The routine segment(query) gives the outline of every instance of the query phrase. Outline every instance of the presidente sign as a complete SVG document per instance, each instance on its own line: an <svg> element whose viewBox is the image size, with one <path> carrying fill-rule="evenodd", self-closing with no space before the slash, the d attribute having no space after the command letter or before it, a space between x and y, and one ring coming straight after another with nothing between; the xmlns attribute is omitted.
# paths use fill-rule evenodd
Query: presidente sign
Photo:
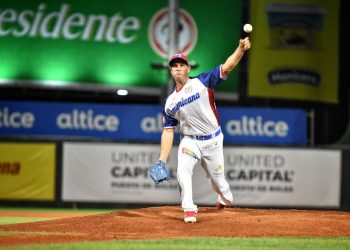
<svg viewBox="0 0 350 250"><path fill-rule="evenodd" d="M165 70L160 73L151 68L151 63L161 63L167 60L167 52L169 44L169 25L166 1L149 0L138 2L123 0L101 1L93 0L87 5L85 1L41 0L27 1L23 0L15 1L0 0L0 37L1 41L0 60L0 82L12 82L18 80L46 84L70 84L75 83L120 86L147 86L154 87L166 84L168 75ZM179 34L179 51L190 55L191 59L200 62L200 67L193 72L194 74L208 70L220 63L232 52L232 43L238 41L240 32L241 1L219 0L220 4L196 2L187 2L181 3ZM237 73L234 73L228 84L220 89L233 91L237 89ZM229 25L233 33L220 32L220 26ZM198 39L204 40L206 44L212 44L211 48L204 46L196 47ZM215 18L216 12L227 18L223 19ZM202 20L203 10L206 14L206 19ZM212 51L211 55L207 54L208 48ZM210 20L210 24L206 20Z"/></svg>
<svg viewBox="0 0 350 250"><path fill-rule="evenodd" d="M157 105L142 105L142 110L139 105L113 104L105 104L30 102L0 101L0 135L13 136L18 136L22 135L31 136L73 137L80 138L92 138L143 141L159 141L162 130L162 107ZM294 144L303 145L307 144L307 123L306 114L303 110L291 109L236 108L219 107L222 130L225 136L225 143L280 144Z"/></svg>
<svg viewBox="0 0 350 250"><path fill-rule="evenodd" d="M119 12L111 16L105 15L84 14L77 12L70 13L71 4L62 4L58 11L49 11L48 4L40 3L36 10L28 9L17 11L14 9L4 9L1 14L2 25L0 32L0 36L12 36L17 38L22 37L37 37L45 39L56 39L94 41L99 42L104 41L108 42L129 43L136 39L136 33L140 28L141 24L139 18L131 16L123 17Z"/></svg>

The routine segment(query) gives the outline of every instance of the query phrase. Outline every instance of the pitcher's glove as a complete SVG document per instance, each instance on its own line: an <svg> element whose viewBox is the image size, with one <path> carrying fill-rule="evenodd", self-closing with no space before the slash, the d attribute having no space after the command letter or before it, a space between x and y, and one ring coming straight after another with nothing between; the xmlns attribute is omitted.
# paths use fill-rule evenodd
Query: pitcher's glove
<svg viewBox="0 0 350 250"><path fill-rule="evenodd" d="M161 160L159 160L153 164L149 170L150 175L154 182L157 184L161 182L166 180L170 180L170 176L165 163Z"/></svg>

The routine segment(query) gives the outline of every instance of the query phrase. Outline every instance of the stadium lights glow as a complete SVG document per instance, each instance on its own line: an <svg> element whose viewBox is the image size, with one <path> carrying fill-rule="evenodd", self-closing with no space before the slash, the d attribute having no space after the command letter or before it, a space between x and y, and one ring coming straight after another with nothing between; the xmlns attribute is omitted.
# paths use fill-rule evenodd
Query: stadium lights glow
<svg viewBox="0 0 350 250"><path fill-rule="evenodd" d="M117 94L121 96L125 96L128 95L128 90L123 89L119 89L118 91L117 89Z"/></svg>
<svg viewBox="0 0 350 250"><path fill-rule="evenodd" d="M14 79L0 79L0 84L12 84L21 83L36 84L40 84L54 86L58 86L67 85L71 83L66 81L46 80L32 80Z"/></svg>

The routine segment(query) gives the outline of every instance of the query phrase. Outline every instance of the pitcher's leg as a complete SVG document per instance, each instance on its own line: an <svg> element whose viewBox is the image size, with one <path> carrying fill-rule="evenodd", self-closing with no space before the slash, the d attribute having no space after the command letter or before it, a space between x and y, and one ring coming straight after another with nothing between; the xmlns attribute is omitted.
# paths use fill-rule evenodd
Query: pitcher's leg
<svg viewBox="0 0 350 250"><path fill-rule="evenodd" d="M207 164L207 160L202 159L202 166L207 173L207 176L209 179L213 189L218 195L218 201L222 204L229 206L232 204L233 200L232 191L231 193L230 187L228 183L225 178L224 173L223 174L224 168L222 164L221 166L223 167L219 167L214 170L214 171L210 170L210 169Z"/></svg>
<svg viewBox="0 0 350 250"><path fill-rule="evenodd" d="M218 200L220 203L229 206L232 204L233 198L230 188L229 184L225 178L224 167L224 161L223 148L220 140L215 147L210 148L210 150L206 150L205 155L203 153L201 165L207 173L208 177L209 178L214 191L219 194Z"/></svg>
<svg viewBox="0 0 350 250"><path fill-rule="evenodd" d="M193 196L192 181L193 169L197 162L199 158L198 154L199 154L197 147L191 140L184 138L181 142L179 146L178 156L178 160L177 177L181 190L182 207L184 211L193 211L197 212L197 207L193 201Z"/></svg>

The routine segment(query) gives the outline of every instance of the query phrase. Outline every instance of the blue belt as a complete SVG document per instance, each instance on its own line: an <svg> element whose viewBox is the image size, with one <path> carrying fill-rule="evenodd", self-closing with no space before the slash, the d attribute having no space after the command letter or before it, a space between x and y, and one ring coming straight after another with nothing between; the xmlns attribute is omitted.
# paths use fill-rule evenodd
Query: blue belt
<svg viewBox="0 0 350 250"><path fill-rule="evenodd" d="M198 140L202 140L202 141L211 139L217 137L219 134L220 136L221 130L221 128L219 128L215 133L207 135L194 135L190 136Z"/></svg>

